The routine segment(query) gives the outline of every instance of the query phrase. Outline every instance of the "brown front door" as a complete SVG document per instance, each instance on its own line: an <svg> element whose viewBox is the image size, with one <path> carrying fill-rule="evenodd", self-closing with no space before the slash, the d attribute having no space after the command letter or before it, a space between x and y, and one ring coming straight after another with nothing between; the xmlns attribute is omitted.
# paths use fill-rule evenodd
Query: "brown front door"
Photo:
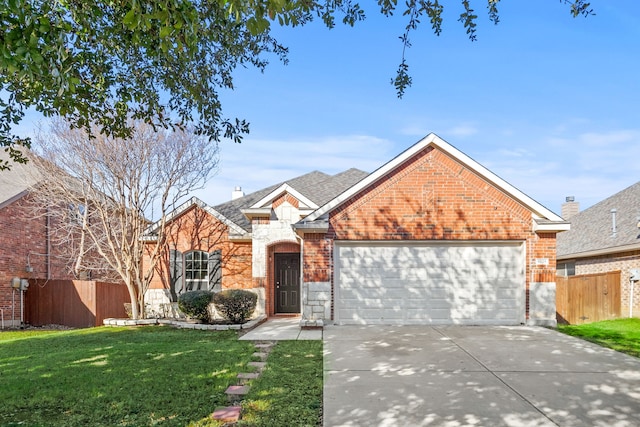
<svg viewBox="0 0 640 427"><path fill-rule="evenodd" d="M300 313L300 253L285 253L283 254L275 254L275 276L274 280L275 290L275 313Z"/></svg>

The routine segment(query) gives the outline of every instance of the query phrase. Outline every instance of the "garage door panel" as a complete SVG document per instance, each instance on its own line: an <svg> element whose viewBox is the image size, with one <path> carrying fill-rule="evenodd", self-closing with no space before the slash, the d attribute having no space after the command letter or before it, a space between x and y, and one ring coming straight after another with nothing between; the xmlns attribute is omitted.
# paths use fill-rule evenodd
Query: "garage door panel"
<svg viewBox="0 0 640 427"><path fill-rule="evenodd" d="M336 261L335 292L336 298L335 319L340 323L447 324L483 324L495 322L503 324L518 324L524 321L524 248L522 244L476 244L411 245L401 246L396 242L389 244L336 246Z"/></svg>

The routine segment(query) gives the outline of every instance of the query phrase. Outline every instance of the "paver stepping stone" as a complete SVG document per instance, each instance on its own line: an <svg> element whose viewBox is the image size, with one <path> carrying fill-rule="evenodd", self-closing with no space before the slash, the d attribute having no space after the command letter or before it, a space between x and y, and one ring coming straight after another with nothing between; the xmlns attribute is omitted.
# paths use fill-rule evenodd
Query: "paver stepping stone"
<svg viewBox="0 0 640 427"><path fill-rule="evenodd" d="M250 386L244 385L233 385L228 387L225 391L229 400L232 402L236 402L242 399L249 391Z"/></svg>
<svg viewBox="0 0 640 427"><path fill-rule="evenodd" d="M268 351L272 349L274 345L273 343L257 343L259 344L255 344L255 347L263 351Z"/></svg>
<svg viewBox="0 0 640 427"><path fill-rule="evenodd" d="M264 352L255 352L251 355L254 357L257 357L264 361L267 359L268 355L268 353Z"/></svg>
<svg viewBox="0 0 640 427"><path fill-rule="evenodd" d="M241 406L230 406L228 407L220 408L215 410L211 416L212 419L227 423L236 422L240 419L241 413Z"/></svg>
<svg viewBox="0 0 640 427"><path fill-rule="evenodd" d="M261 371L262 370L265 368L266 364L266 362L249 362L248 365L256 368Z"/></svg>
<svg viewBox="0 0 640 427"><path fill-rule="evenodd" d="M251 373L240 373L236 376L241 384L246 384L248 381L253 380L259 378L260 374L261 373L255 372Z"/></svg>

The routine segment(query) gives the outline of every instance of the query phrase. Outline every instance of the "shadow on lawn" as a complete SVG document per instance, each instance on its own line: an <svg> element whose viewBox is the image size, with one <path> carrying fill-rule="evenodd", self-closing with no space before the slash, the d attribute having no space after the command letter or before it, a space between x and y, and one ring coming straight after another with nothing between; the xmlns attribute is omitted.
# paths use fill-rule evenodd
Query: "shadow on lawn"
<svg viewBox="0 0 640 427"><path fill-rule="evenodd" d="M225 389L252 358L254 348L251 343L238 341L235 332L206 332L157 327L140 328L97 328L0 341L0 373L3 385L0 389L0 398L3 402L0 412L0 425L21 422L28 425L69 426L156 425L183 426L206 417L217 407L226 403Z"/></svg>

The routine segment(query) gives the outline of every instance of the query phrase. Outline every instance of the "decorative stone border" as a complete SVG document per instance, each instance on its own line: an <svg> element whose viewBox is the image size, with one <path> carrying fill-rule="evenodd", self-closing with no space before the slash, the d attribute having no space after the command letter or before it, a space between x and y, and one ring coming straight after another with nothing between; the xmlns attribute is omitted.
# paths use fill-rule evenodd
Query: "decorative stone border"
<svg viewBox="0 0 640 427"><path fill-rule="evenodd" d="M254 328L267 319L266 315L261 315L243 324L238 324L224 325L191 323L183 320L169 319L140 319L136 320L132 319L126 319L110 318L104 319L103 323L104 325L113 327L118 326L134 326L157 325L166 325L184 329L211 330L217 331L230 330L246 330Z"/></svg>

